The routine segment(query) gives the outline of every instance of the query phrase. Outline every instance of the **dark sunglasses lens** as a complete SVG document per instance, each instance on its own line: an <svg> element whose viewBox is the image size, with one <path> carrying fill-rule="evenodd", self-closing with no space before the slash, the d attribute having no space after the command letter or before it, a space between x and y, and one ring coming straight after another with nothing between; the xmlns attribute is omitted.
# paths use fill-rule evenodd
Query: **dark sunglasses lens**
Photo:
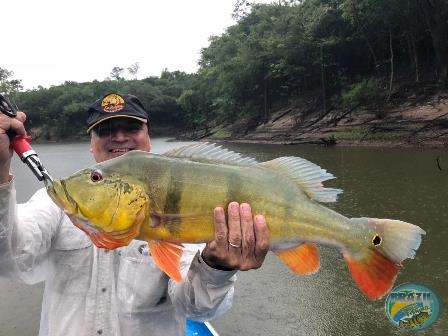
<svg viewBox="0 0 448 336"><path fill-rule="evenodd" d="M137 122L129 122L116 124L112 123L103 123L94 128L95 133L99 136L101 137L110 136L113 134L117 133L118 131L122 131L123 133L130 134L136 133L142 129L143 127L143 122L139 122L135 121Z"/></svg>
<svg viewBox="0 0 448 336"><path fill-rule="evenodd" d="M124 132L131 133L135 133L139 131L143 128L143 123L141 122L133 122L135 123L131 123L124 125L123 125L122 129Z"/></svg>
<svg viewBox="0 0 448 336"><path fill-rule="evenodd" d="M111 125L98 125L98 126L93 129L93 130L98 136L102 137L107 136L111 134Z"/></svg>

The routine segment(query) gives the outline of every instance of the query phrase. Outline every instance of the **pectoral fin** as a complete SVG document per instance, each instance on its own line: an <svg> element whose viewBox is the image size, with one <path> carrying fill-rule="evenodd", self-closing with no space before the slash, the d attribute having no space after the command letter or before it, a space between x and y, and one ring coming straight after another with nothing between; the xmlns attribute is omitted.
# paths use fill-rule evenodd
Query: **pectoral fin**
<svg viewBox="0 0 448 336"><path fill-rule="evenodd" d="M278 257L294 272L298 274L305 275L310 275L315 273L319 270L320 264L320 257L318 249L315 243L304 243L297 247L291 249L275 251Z"/></svg>
<svg viewBox="0 0 448 336"><path fill-rule="evenodd" d="M157 266L171 278L179 282L183 280L182 276L180 272L180 261L183 251L183 246L172 243L161 241L150 241L148 242L151 254Z"/></svg>

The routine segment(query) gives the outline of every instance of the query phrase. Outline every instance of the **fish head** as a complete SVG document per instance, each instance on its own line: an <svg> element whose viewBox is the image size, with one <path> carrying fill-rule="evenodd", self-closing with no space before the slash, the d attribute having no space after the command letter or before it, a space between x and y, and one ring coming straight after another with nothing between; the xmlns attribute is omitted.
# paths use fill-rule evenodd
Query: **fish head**
<svg viewBox="0 0 448 336"><path fill-rule="evenodd" d="M95 244L94 235L99 236L101 241L103 236L108 243L104 242L96 243L99 247L113 248L126 245L138 235L140 226L146 216L149 198L143 185L136 179L131 176L123 175L113 171L109 171L98 165L77 172L66 178L55 180L52 186L47 189L48 194L58 206L65 210L74 224L87 233Z"/></svg>

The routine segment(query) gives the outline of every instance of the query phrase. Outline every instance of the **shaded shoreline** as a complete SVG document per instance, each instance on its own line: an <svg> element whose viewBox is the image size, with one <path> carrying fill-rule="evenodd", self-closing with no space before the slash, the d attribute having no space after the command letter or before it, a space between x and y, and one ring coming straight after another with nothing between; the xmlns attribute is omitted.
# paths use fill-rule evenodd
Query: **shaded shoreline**
<svg viewBox="0 0 448 336"><path fill-rule="evenodd" d="M198 137L193 134L178 136L171 134L160 134L152 135L150 132L151 139L160 138L168 138L168 141L195 141L221 143L237 143L283 145L301 145L322 146L331 147L329 146L348 147L387 148L443 148L448 146L448 138L440 138L436 141L430 141L415 143L409 142L405 139L391 141L381 140L371 140L365 141L341 139L334 142L330 140L322 138L315 138L313 137L308 140L303 139L299 140L286 140L262 139L242 138L238 137L226 139L222 139L211 137ZM91 142L88 137L69 137L61 139L55 140L32 139L31 144L43 144L76 143Z"/></svg>
<svg viewBox="0 0 448 336"><path fill-rule="evenodd" d="M394 102L389 102L386 106L374 108L358 107L350 109L330 109L324 113L317 109L311 109L304 105L292 105L270 112L268 118L255 117L242 120L235 120L231 125L223 125L192 132L187 132L178 137L181 139L218 142L261 143L289 145L306 145L362 147L407 148L442 148L448 146L448 92L445 91L426 96L410 96Z"/></svg>
<svg viewBox="0 0 448 336"><path fill-rule="evenodd" d="M221 143L238 143L259 144L282 145L305 145L324 146L328 147L332 146L345 147L355 147L378 148L442 148L446 147L446 144L432 142L415 144L403 142L378 141L367 142L342 140L334 144L329 144L325 141L314 140L304 141L282 141L262 140L240 139L226 139L226 140L210 138L194 139L182 138L177 140L186 140L210 142Z"/></svg>
<svg viewBox="0 0 448 336"><path fill-rule="evenodd" d="M342 147L354 147L377 148L440 148L444 148L448 146L448 136L445 138L440 138L435 141L429 141L415 143L407 141L407 139L395 139L394 141L386 140L353 140L343 139L332 141L331 139L310 137L310 139L291 140L285 139L281 140L244 138L237 138L222 139L211 137L182 136L173 138L176 141L196 141L220 143L238 143L280 145L304 145L329 147L333 146Z"/></svg>

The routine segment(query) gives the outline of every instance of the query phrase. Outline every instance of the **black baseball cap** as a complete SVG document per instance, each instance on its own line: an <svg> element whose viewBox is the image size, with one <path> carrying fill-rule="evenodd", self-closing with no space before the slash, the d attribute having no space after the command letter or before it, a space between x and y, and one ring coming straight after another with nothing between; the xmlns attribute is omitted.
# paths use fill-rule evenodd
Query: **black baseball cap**
<svg viewBox="0 0 448 336"><path fill-rule="evenodd" d="M102 98L95 101L88 109L87 128L87 134L97 125L106 120L119 117L132 118L140 121L144 123L148 123L149 115L138 98L132 95L128 94L109 93Z"/></svg>

